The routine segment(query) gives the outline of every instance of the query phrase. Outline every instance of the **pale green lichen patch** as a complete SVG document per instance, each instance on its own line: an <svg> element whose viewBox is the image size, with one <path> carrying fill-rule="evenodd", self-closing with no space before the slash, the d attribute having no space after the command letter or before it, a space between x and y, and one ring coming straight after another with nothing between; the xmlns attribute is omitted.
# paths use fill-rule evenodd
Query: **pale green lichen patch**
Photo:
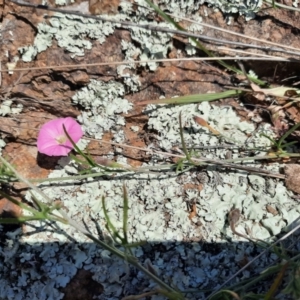
<svg viewBox="0 0 300 300"><path fill-rule="evenodd" d="M57 42L58 46L64 48L71 53L71 56L83 56L86 49L91 49L92 45L90 39L96 39L102 44L107 36L113 33L115 27L112 23L99 21L92 19L63 14L57 14L49 19L49 23L42 23L38 25L38 33L35 38L33 45L24 47L19 49L20 52L24 61L30 61L34 59L37 54L45 50L52 45L54 38Z"/></svg>
<svg viewBox="0 0 300 300"><path fill-rule="evenodd" d="M158 3L162 9L166 11L170 11L171 13L175 13L176 15L185 17L188 15L197 15L197 11L199 10L200 5L206 3L210 6L217 8L225 14L231 14L238 13L245 16L247 20L249 20L255 17L255 13L259 10L262 5L262 0L213 0L203 1L205 0L197 1L190 0L186 1L173 1L159 0Z"/></svg>
<svg viewBox="0 0 300 300"><path fill-rule="evenodd" d="M237 263L244 253L251 257L255 246L249 243L232 243L227 246L224 242L229 238L234 241L244 241L244 239L233 234L228 223L228 213L232 207L240 208L242 217L235 229L246 235L246 228L250 229L252 237L269 241L276 234L290 227L300 214L300 210L282 183L255 175L208 166L198 181L199 169L181 174L152 174L115 173L110 177L84 180L84 182L68 180L66 185L44 184L39 186L53 201L58 200L66 207L69 215L77 224L85 223L92 234L99 237L99 231L95 223L99 225L105 241L111 240L108 236L101 200L104 196L108 214L115 227L121 231L123 218L123 183L127 186L129 202L128 235L130 243L147 239L148 244L133 249L134 254L142 261L148 259L159 273L160 278L183 290L190 288L207 289L222 283L239 268ZM127 264L96 245L69 225L33 223L24 227L25 234L18 241L20 232L8 233L1 249L0 272L0 298L11 299L32 299L33 295L38 299L63 299L60 289L66 286L80 268L90 270L94 275L93 279L104 287L101 299L121 299L124 295L137 294L136 286L152 291L156 286ZM181 147L179 124L179 115L181 111L185 143L192 149L203 146L216 147L221 143L233 145L231 157L236 158L249 154L247 149L267 146L271 142L259 134L273 135L269 127L264 125L257 129L253 124L241 121L230 107L217 107L205 102L198 105L148 107L148 128L157 133L156 140L148 147L166 151ZM125 115L133 106L124 98L125 90L123 85L114 81L93 80L73 96L73 103L82 109L82 113L78 118L86 135L101 139L105 131L112 132L114 141L123 142L124 136ZM89 39L98 39L102 44L106 35L113 33L114 26L108 24L80 18L60 15L51 18L48 24L40 24L34 45L22 50L24 60L31 61L38 52L46 50L54 39L73 55L84 55L84 50L93 46ZM143 29L130 29L134 43L121 42L127 60L157 58L165 58L172 46L170 34L162 33L153 34ZM182 15L195 12L202 2L188 1L158 1L161 7ZM118 67L118 75L123 78L126 86L135 92L139 87L139 78L134 74L134 64ZM64 157L49 177L64 177L78 173L77 164ZM216 148L207 150L199 150L199 155L213 159L225 159L227 149ZM225 12L234 12L236 7L240 7L240 1L232 1L230 5L223 2L207 1ZM128 7L134 22L151 23L143 17L149 12L140 6L135 12ZM221 133L221 138L193 121L195 115L207 120L213 128ZM253 269L259 272L275 257L264 256L253 263ZM146 166L155 166L168 163L163 155L154 155ZM268 204L276 205L279 214L274 216L265 209ZM191 221L189 205L196 202L197 214ZM185 185L192 182L204 185L203 189L192 188L184 189ZM248 279L253 273L247 270L240 275ZM255 155L265 154L262 149L252 150ZM157 63L147 64L149 70L155 70ZM117 161L126 164L126 159L119 155ZM260 167L277 170L279 165ZM200 299L199 295L190 295L189 300ZM115 153L108 153L107 157L113 160ZM27 263L27 267L18 267L21 263ZM82 142L79 146L82 150L86 144ZM130 4L121 3L122 8ZM29 193L26 200L32 200ZM45 200L36 195L41 202ZM168 26L162 22L159 26ZM242 152L238 147L245 147ZM132 126L133 132L138 129ZM154 299L163 299L158 296Z"/></svg>
<svg viewBox="0 0 300 300"><path fill-rule="evenodd" d="M68 5L75 2L75 0L55 0L55 3L58 5Z"/></svg>
<svg viewBox="0 0 300 300"><path fill-rule="evenodd" d="M195 288L208 288L217 282L221 283L240 268L237 263L245 252L250 257L255 247L244 239L233 234L228 226L227 215L232 207L240 208L242 217L235 229L243 234L251 233L251 237L268 241L299 216L299 210L282 183L255 175L248 175L244 172L232 172L210 166L205 173L204 187L201 192L196 189L184 189L184 185L198 179L199 171L187 172L179 176L128 173L122 175L115 173L112 178L93 180L89 179L82 183L69 181L69 185L60 186L43 184L42 189L53 200L60 200L68 210L69 216L78 224L85 223L92 234L99 236L95 221L101 229L105 240L109 240L101 200L104 195L109 217L117 229L122 230L123 206L123 194L122 185L126 185L129 201L128 236L130 242L145 240L150 242L133 250L137 257L143 261L147 258L158 271L162 279L172 278L172 282L180 289ZM108 251L99 249L84 236L68 225L58 224L55 231L42 229L38 233L34 227L25 226L26 235L21 238L21 246L13 252L15 259L23 259L38 256L42 261L42 268L31 272L30 277L33 282L37 282L42 275L45 279L43 283L43 293L50 299L61 299L59 288L65 286L82 266L94 274L93 279L104 286L103 299L120 299L121 295L134 293L136 285L142 285L149 289L155 287L125 262L115 258ZM191 105L176 107L161 107L150 113L149 126L160 129L156 147L164 147L163 139L171 147L180 144L178 117L180 111L182 112L184 128L184 137L189 146L216 145L220 142L220 137L211 135L209 131L194 123L193 117L194 113L207 119L219 131L247 146L256 147L268 144L264 138L260 140L253 132L253 125L241 121L230 108L218 107L205 103L198 105ZM60 164L50 177L62 177L76 173L76 164L66 159L61 159ZM110 104L96 98L90 101L86 101L87 109L100 109L99 114L106 110L101 106ZM266 256L255 261L253 268L259 271L263 270L263 266L272 261L276 257ZM202 151L201 155L213 158L224 158L224 149ZM19 293L24 299L36 287L32 284L29 289L20 285L13 294ZM194 202L197 206L197 215L191 222L187 205ZM275 204L278 209L278 215L274 216L265 209L267 204ZM246 244L232 243L227 246L223 242L228 238L242 241ZM15 271L19 282L25 282L21 271ZM213 253L210 249L211 242L221 249ZM252 275L252 271L244 271L241 276L245 279ZM97 83L93 82L93 90L97 95ZM148 164L156 165L157 156ZM76 243L67 244L71 236ZM269 132L268 127L261 127L262 131ZM248 140L250 132L256 138ZM237 151L233 154L238 157L241 153ZM110 93L106 91L104 97L109 97ZM2 287L4 293L8 293L7 288ZM219 268L221 261L224 268ZM192 300L200 298L191 296ZM288 220L289 213L293 217ZM11 241L10 249L14 247ZM155 245L160 245L158 250ZM104 83L98 84L103 87Z"/></svg>
<svg viewBox="0 0 300 300"><path fill-rule="evenodd" d="M18 114L22 111L23 107L23 105L21 104L14 105L14 102L11 100L5 100L1 103L0 108L0 116L4 116ZM0 154L1 156L2 149L5 147L6 143L2 138L4 138L5 137L1 135L0 138Z"/></svg>
<svg viewBox="0 0 300 300"><path fill-rule="evenodd" d="M291 193L286 190L281 182L276 183L271 179L267 179L257 175L247 175L242 172L226 172L226 170L209 167L208 172L209 181L199 195L191 195L190 200L194 198L198 199L199 205L198 214L204 227L209 229L209 238L216 241L220 241L220 233L227 221L227 213L233 207L239 208L247 220L251 220L254 224L264 219L268 227L261 231L256 230L257 234L256 238L266 239L271 237L270 232L277 233L283 229L287 224L282 214L280 216L282 222L275 222L270 216L266 217L266 205L275 202L283 208L290 210L294 203L291 197ZM161 106L156 109L151 105L147 107L150 118L148 124L150 128L157 131L157 145L164 150L170 152L173 147L177 147L181 145L179 130L179 115L181 111L185 143L192 149L196 149L200 147L216 146L223 142L233 144L232 157L237 159L241 154L236 147L248 148L257 149L255 155L261 155L265 154L261 148L270 145L269 140L261 136L261 132L272 137L272 133L268 126L263 126L257 130L247 122L241 122L234 112L231 107L217 107L205 102L199 105L173 106ZM224 159L229 148L217 149L199 150L199 156L214 159ZM221 133L222 137L212 134L208 129L197 124L194 120L195 115L204 119L216 130ZM226 229L226 235L231 236L230 228Z"/></svg>
<svg viewBox="0 0 300 300"><path fill-rule="evenodd" d="M172 47L172 34L168 33L160 32L159 31L155 32L145 29L135 27L137 28L131 28L131 34L132 40L139 44L139 46L141 49L140 60L149 60L166 58L168 52ZM151 71L155 71L159 65L154 62L148 62L146 63L140 63L143 65L147 65ZM172 28L174 27L167 23L161 23L151 22L151 25L156 26L168 27ZM146 21L140 21L141 24L147 24L150 22Z"/></svg>
<svg viewBox="0 0 300 300"><path fill-rule="evenodd" d="M4 140L0 138L0 155L2 153L2 149L4 148L6 144Z"/></svg>
<svg viewBox="0 0 300 300"><path fill-rule="evenodd" d="M242 146L247 142L248 147L261 146L265 146L270 143L268 139L260 136L261 131L267 134L272 134L271 130L264 128L258 131L249 139L246 134L254 132L254 125L246 122L241 122L234 112L231 107L222 107L212 106L206 101L199 105L187 105L183 107L175 106L167 106L156 109L154 105L149 105L146 111L155 110L149 114L150 118L148 123L150 128L155 130L160 133L157 137L159 146L165 150L170 150L172 146L180 145L178 120L180 111L182 114L182 121L184 125L184 133L185 141L188 146L209 146L218 145L220 141L219 137L210 133L208 129L197 124L194 120L194 116L198 116L209 122L212 127L221 133L224 141L229 143L233 143L237 146ZM216 153L223 152L216 149ZM210 157L212 153L206 153ZM233 152L233 158L237 155ZM233 124L232 120L236 120Z"/></svg>
<svg viewBox="0 0 300 300"><path fill-rule="evenodd" d="M261 0L230 0L226 1L220 0L216 0L218 1L208 1L209 5L215 7L219 8L224 14L231 15L235 13L238 13L245 16L246 20L250 20L254 18L255 16L255 12L256 12L261 8L263 1Z"/></svg>
<svg viewBox="0 0 300 300"><path fill-rule="evenodd" d="M23 107L22 103L21 105L20 103L15 106L13 105L13 101L11 100L5 100L1 103L0 108L0 114L1 116L5 116L9 114L18 114L22 111Z"/></svg>
<svg viewBox="0 0 300 300"><path fill-rule="evenodd" d="M73 102L83 107L84 109L78 119L81 123L86 133L95 138L101 139L102 136L105 131L110 131L116 134L120 134L120 128L125 125L125 120L121 113L127 113L132 108L132 104L123 98L125 91L123 85L117 82L113 81L106 83L102 81L91 80L91 82L72 97Z"/></svg>

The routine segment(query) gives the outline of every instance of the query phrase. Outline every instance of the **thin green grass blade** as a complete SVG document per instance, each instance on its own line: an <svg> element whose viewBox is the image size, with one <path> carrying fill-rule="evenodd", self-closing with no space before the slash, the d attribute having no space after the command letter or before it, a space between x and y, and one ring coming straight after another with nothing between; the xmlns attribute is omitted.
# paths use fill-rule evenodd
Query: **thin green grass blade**
<svg viewBox="0 0 300 300"><path fill-rule="evenodd" d="M182 96L174 98L163 99L155 100L151 100L142 101L138 104L140 105L151 104L185 104L198 103L208 101L206 102L232 97L236 97L242 94L244 92L237 90L228 90L223 92L217 93L197 94Z"/></svg>
<svg viewBox="0 0 300 300"><path fill-rule="evenodd" d="M139 246L143 246L143 245L147 244L147 241L141 241L132 243L125 244L121 245L126 248L134 248Z"/></svg>
<svg viewBox="0 0 300 300"><path fill-rule="evenodd" d="M264 133L260 133L260 136L262 136L266 138L272 143L274 147L277 147L278 146L276 141L275 140Z"/></svg>
<svg viewBox="0 0 300 300"><path fill-rule="evenodd" d="M233 299L240 300L239 296L234 292L227 290L222 290L220 291L208 299L211 300L231 300Z"/></svg>
<svg viewBox="0 0 300 300"><path fill-rule="evenodd" d="M39 201L38 200L34 195L31 190L30 192L32 199L32 200L40 212L43 212L46 206Z"/></svg>
<svg viewBox="0 0 300 300"><path fill-rule="evenodd" d="M123 240L125 244L128 244L127 228L128 220L128 212L129 208L128 203L128 197L127 190L125 184L123 186L123 220Z"/></svg>
<svg viewBox="0 0 300 300"><path fill-rule="evenodd" d="M281 147L282 144L287 137L296 130L300 127L300 122L296 124L291 128L280 138L278 142L278 146Z"/></svg>
<svg viewBox="0 0 300 300"><path fill-rule="evenodd" d="M2 182L6 183L16 181L16 178L13 172L9 169L4 164L0 164L0 182Z"/></svg>
<svg viewBox="0 0 300 300"><path fill-rule="evenodd" d="M300 285L299 266L299 261L297 261L291 266L291 270L289 271L289 275L287 279L287 283L286 286L282 292L284 293L282 294L287 294L293 297L290 298L293 299L300 299Z"/></svg>
<svg viewBox="0 0 300 300"><path fill-rule="evenodd" d="M109 218L105 202L105 198L106 197L102 196L102 205L105 219L107 223L107 227L110 233L113 237L113 233L117 230L116 229L112 223L111 222Z"/></svg>
<svg viewBox="0 0 300 300"><path fill-rule="evenodd" d="M178 291L173 292L165 291L167 290L158 289L159 294L161 294L168 298L166 299L175 300L182 300L186 299L179 291L177 292Z"/></svg>
<svg viewBox="0 0 300 300"><path fill-rule="evenodd" d="M82 152L74 142L68 133L63 123L63 128L64 132L74 148L87 162L90 166L95 167L98 165L91 159L90 158L90 157Z"/></svg>
<svg viewBox="0 0 300 300"><path fill-rule="evenodd" d="M82 150L81 151L78 147L74 142L66 130L66 129L63 123L63 128L64 132L74 148L86 161L89 166L91 166L91 168L97 167L101 169L106 172L113 172L110 169L98 164L95 162L94 161L89 153L85 154ZM120 170L112 170L115 171L122 172L126 172L126 170L120 169L122 170L118 169Z"/></svg>
<svg viewBox="0 0 300 300"><path fill-rule="evenodd" d="M9 200L9 201L23 209L28 211L34 214L37 212L37 211L26 204L23 203L13 198L7 194L0 190L0 195L5 198Z"/></svg>
<svg viewBox="0 0 300 300"><path fill-rule="evenodd" d="M280 284L281 285L285 275L286 271L288 267L289 262L288 262L284 264L279 272L275 278L275 279L269 290L266 294L264 298L264 300L270 300L274 299L274 296L279 288Z"/></svg>
<svg viewBox="0 0 300 300"><path fill-rule="evenodd" d="M28 216L24 217L8 218L0 218L0 224L18 224L31 221L41 220L40 218L32 217L27 217Z"/></svg>
<svg viewBox="0 0 300 300"><path fill-rule="evenodd" d="M110 218L109 218L105 202L105 198L103 195L102 200L102 206L104 214L105 219L107 223L107 229L111 235L115 242L120 243L120 242L116 240L116 237L121 240L121 244L122 242L122 238L119 234L117 230L110 220Z"/></svg>
<svg viewBox="0 0 300 300"><path fill-rule="evenodd" d="M86 164L86 161L80 159L74 155L72 154L70 154L70 158L79 164Z"/></svg>
<svg viewBox="0 0 300 300"><path fill-rule="evenodd" d="M282 145L282 148L286 148L296 144L299 142L297 141L291 141L293 142L285 143Z"/></svg>
<svg viewBox="0 0 300 300"><path fill-rule="evenodd" d="M180 135L182 147L184 154L185 152L186 158L190 163L191 161L190 155L189 153L186 146L184 139L183 133L182 120L182 115L180 111L179 117Z"/></svg>

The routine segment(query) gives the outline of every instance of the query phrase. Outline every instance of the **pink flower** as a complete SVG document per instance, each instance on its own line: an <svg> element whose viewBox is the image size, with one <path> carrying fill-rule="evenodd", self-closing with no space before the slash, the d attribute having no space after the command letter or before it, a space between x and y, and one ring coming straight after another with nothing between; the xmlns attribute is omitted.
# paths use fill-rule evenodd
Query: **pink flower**
<svg viewBox="0 0 300 300"><path fill-rule="evenodd" d="M79 141L83 134L82 130L79 124L71 117L66 118L61 118L54 120L48 122L41 127L38 137L37 142L38 151L49 156L67 156L69 152L74 148L71 143L65 134L63 128L63 124L67 132L75 144Z"/></svg>

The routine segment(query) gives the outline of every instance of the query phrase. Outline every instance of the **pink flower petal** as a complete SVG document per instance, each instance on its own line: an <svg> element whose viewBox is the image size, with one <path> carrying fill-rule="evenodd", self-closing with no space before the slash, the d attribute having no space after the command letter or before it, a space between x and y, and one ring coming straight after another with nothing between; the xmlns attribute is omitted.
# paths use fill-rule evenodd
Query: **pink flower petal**
<svg viewBox="0 0 300 300"><path fill-rule="evenodd" d="M65 128L72 140L76 143L79 141L83 134L82 130L79 124L71 117L61 118L54 120L48 122L41 127L38 137L37 142L38 152L51 156L67 156L69 152L74 148L71 143L66 136L66 141L60 144L57 139L65 136L63 128L64 123Z"/></svg>
<svg viewBox="0 0 300 300"><path fill-rule="evenodd" d="M83 132L80 125L72 118L70 117L66 117L68 118L65 118L63 123L65 126L66 130L74 142L77 143L83 135Z"/></svg>

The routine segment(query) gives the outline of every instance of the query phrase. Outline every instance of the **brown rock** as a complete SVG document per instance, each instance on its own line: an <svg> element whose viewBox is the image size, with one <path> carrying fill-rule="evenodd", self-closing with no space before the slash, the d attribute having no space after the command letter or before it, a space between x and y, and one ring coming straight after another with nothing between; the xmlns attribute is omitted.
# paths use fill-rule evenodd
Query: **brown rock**
<svg viewBox="0 0 300 300"><path fill-rule="evenodd" d="M296 193L300 194L300 165L296 164L290 164L285 166L284 170L286 177L285 181L287 188L291 190Z"/></svg>
<svg viewBox="0 0 300 300"><path fill-rule="evenodd" d="M15 217L19 217L21 214L21 208L5 198L1 198L0 201L0 217L2 218L6 218L6 217L10 218Z"/></svg>
<svg viewBox="0 0 300 300"><path fill-rule="evenodd" d="M3 155L13 166L21 175L28 179L42 178L46 178L51 171L41 167L37 164L37 148L22 144L18 143L10 143L4 148ZM18 182L14 183L14 187L18 189L22 189L22 188L26 187L26 184ZM54 169L54 164L53 167Z"/></svg>
<svg viewBox="0 0 300 300"><path fill-rule="evenodd" d="M89 9L90 13L94 15L101 14L116 14L118 11L118 7L120 3L120 0L89 0Z"/></svg>

